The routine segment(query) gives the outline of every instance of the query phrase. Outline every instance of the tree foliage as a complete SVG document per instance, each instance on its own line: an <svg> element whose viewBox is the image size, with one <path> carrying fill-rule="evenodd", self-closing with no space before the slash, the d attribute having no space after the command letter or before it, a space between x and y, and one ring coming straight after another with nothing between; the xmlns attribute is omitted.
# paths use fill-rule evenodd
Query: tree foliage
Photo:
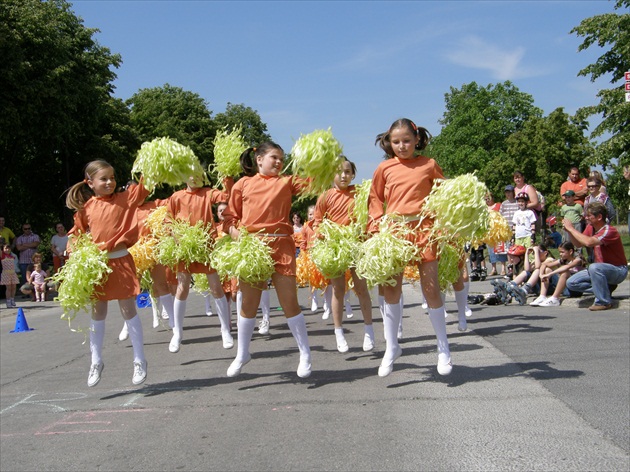
<svg viewBox="0 0 630 472"><path fill-rule="evenodd" d="M588 77L593 81L606 76L610 77L611 88L600 90L597 95L600 103L582 108L577 113L584 117L599 115L602 119L592 132L592 137L606 137L597 147L597 151L591 160L591 164L599 164L605 168L612 167L612 174L607 182L607 189L615 204L627 208L630 201L628 194L628 184L622 176L623 165L630 165L630 103L625 102L623 80L625 71L630 71L630 13L627 12L630 7L630 0L617 0L614 10L625 10L626 13L610 13L587 18L570 31L584 40L577 50L582 51L595 45L604 50L603 54L593 63L580 70L578 75Z"/></svg>
<svg viewBox="0 0 630 472"><path fill-rule="evenodd" d="M220 129L227 128L229 132L239 125L243 130L242 135L246 142L251 146L256 146L272 138L267 132L267 126L262 121L257 111L242 104L234 104L227 102L226 111L221 113L217 113L214 118L216 129Z"/></svg>
<svg viewBox="0 0 630 472"><path fill-rule="evenodd" d="M97 30L84 27L82 20L74 15L66 0L3 0L0 4L0 136L0 151L3 161L3 170L0 174L0 213L7 216L14 227L37 216L33 229L42 231L63 216L63 192L71 184L82 178L82 169L85 163L97 157L109 157L113 164L129 160L128 152L135 140L132 132L126 126L127 110L111 97L112 83L116 76L113 70L121 64L120 56L99 45L92 37Z"/></svg>
<svg viewBox="0 0 630 472"><path fill-rule="evenodd" d="M213 162L213 142L216 132L216 128L211 116L212 113L204 99L194 92L186 91L181 88L166 84L160 87L142 89L136 93L126 102L130 109L132 125L142 141L149 141L161 137L168 137L191 148L200 161L206 165Z"/></svg>
<svg viewBox="0 0 630 472"><path fill-rule="evenodd" d="M522 92L510 82L506 82L482 87L474 82L463 85L461 89L450 88L450 93L445 94L445 112L440 122L443 126L440 134L433 139L426 153L436 158L446 174L450 177L472 172L476 172L479 179L485 182L496 193L503 195L499 190L512 180L512 173L516 168L513 160L508 159L507 140L509 136L523 128L525 122L531 117L541 117L542 111L533 105L533 96Z"/></svg>
<svg viewBox="0 0 630 472"><path fill-rule="evenodd" d="M527 178L527 182L535 186L546 198L548 205L560 199L559 189L562 183L566 180L570 167L577 166L581 171L581 175L588 175L588 160L592 156L594 148L585 135L587 123L570 116L564 112L562 108L558 108L545 117L532 116L524 123L522 129L509 136L506 142L508 159L515 169L521 170Z"/></svg>

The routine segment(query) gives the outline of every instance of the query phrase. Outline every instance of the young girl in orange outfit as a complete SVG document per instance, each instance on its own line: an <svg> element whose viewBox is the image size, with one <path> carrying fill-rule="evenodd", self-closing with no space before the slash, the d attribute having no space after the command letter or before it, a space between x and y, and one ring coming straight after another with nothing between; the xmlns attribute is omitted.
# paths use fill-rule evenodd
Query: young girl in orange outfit
<svg viewBox="0 0 630 472"><path fill-rule="evenodd" d="M225 225L233 239L238 239L242 227L250 234L258 233L270 247L275 265L275 271L272 275L272 280L290 329L297 342L300 353L300 360L297 370L298 377L307 378L311 373L311 356L305 320L298 302L296 284L295 244L292 237L293 229L289 219L291 207L291 197L304 189L304 182L294 176L281 176L284 160L284 152L280 146L271 142L267 142L256 148L249 148L241 156L241 162L245 175L233 187L227 208L224 212ZM238 346L236 358L228 368L227 374L230 378L239 375L243 366L251 360L249 348L255 325L255 319L261 296L267 281L252 285L240 280L239 285L242 292L242 306L238 315Z"/></svg>
<svg viewBox="0 0 630 472"><path fill-rule="evenodd" d="M404 118L394 122L387 132L378 135L376 141L385 152L387 159L378 166L374 173L368 202L370 221L368 232L374 233L378 231L379 222L386 214L406 223L415 230L413 241L420 250L420 260L418 264L422 289L428 305L429 316L437 337L438 359L437 370L440 375L449 375L452 369L450 351L446 333L445 310L440 291L438 277L437 246L428 243L428 230L432 227L433 221L427 218L420 218L422 207L436 179L444 179L443 173L436 161L420 154L430 140L430 134L426 129L417 127L411 120ZM394 277L396 283L392 286L387 285L383 287L384 297L384 315L383 322L387 347L378 374L383 377L392 373L394 361L403 353L396 336L402 312L399 301L402 293L402 272Z"/></svg>
<svg viewBox="0 0 630 472"><path fill-rule="evenodd" d="M187 266L183 263L179 264L177 271L178 286L174 302L173 315L174 320L173 335L169 345L169 351L173 353L179 352L183 335L183 322L193 273L206 273L208 280L209 288L215 300L218 314L220 320L223 345L225 349L233 348L233 339L230 333L230 313L228 301L223 290L222 283L215 269L199 262L195 262ZM169 197L167 206L170 214L177 219L186 220L192 225L200 221L211 225L216 235L216 227L211 205L226 201L233 181L230 177L224 181L225 192L207 187L203 187L191 177L187 183L187 188L176 192Z"/></svg>
<svg viewBox="0 0 630 472"><path fill-rule="evenodd" d="M135 244L138 238L138 229L136 221L136 210L149 194L142 184L129 186L127 190L116 194L116 181L113 167L104 160L96 160L87 164L84 171L84 180L69 188L65 205L75 210L74 225L68 234L90 233L94 242L109 255L108 267L112 270L104 285L96 288L96 300L93 307L90 332L90 344L92 359L87 385L91 387L99 383L104 365L102 358L102 352L108 303L109 300L118 300L122 315L127 324L132 344L134 357L132 383L137 386L146 380L147 366L143 346L143 333L141 321L136 311L135 297L141 292L134 262L127 248Z"/></svg>
<svg viewBox="0 0 630 472"><path fill-rule="evenodd" d="M334 181L335 187L327 191L319 197L316 204L314 229L317 229L324 219L328 219L340 225L350 225L354 205L355 187L350 184L356 174L356 165L346 159L341 165L340 171L336 176ZM342 324L346 286L345 274L337 278L331 280L332 292L332 311L338 352L347 352L349 348L343 332ZM357 275L355 269L351 267L351 271L355 292L358 296L364 320L364 326L365 332L363 346L363 351L371 351L374 347L374 332L372 322L372 311L371 300L366 281Z"/></svg>

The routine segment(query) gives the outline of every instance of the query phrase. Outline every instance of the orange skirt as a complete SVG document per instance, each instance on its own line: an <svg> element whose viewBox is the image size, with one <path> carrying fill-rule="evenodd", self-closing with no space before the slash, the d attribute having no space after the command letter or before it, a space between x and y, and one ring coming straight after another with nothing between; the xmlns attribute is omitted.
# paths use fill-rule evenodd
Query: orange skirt
<svg viewBox="0 0 630 472"><path fill-rule="evenodd" d="M272 250L271 256L274 262L275 272L281 275L290 276L295 276L296 274L295 246L293 238L290 236L265 238L265 242Z"/></svg>
<svg viewBox="0 0 630 472"><path fill-rule="evenodd" d="M123 300L136 297L140 292L140 285L136 273L136 269L131 253L122 257L108 260L108 267L113 270L109 275L105 284L100 286L95 287L96 299L100 301L119 300Z"/></svg>

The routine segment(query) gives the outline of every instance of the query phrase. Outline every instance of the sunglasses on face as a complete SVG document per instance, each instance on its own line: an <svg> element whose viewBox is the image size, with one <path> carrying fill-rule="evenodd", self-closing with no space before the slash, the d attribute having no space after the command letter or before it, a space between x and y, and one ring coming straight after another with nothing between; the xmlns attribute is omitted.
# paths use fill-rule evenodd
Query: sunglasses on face
<svg viewBox="0 0 630 472"><path fill-rule="evenodd" d="M587 185L587 188L597 188L600 186L598 185Z"/></svg>

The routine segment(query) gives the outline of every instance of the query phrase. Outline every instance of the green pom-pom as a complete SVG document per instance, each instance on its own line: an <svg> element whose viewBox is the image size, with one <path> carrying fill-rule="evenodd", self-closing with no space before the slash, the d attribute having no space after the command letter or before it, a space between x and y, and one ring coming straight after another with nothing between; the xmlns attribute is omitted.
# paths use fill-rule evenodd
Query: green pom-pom
<svg viewBox="0 0 630 472"><path fill-rule="evenodd" d="M188 182L191 177L200 186L208 182L205 172L194 153L190 148L166 137L161 137L142 144L132 168L132 177L138 179L142 174L144 186L152 193L157 187L163 184L177 186Z"/></svg>
<svg viewBox="0 0 630 472"><path fill-rule="evenodd" d="M230 277L235 277L251 285L268 280L275 271L274 262L271 256L271 248L258 237L247 233L245 229L241 227L239 239L234 241L229 236L225 236L218 240L211 256L211 264L221 278Z"/></svg>
<svg viewBox="0 0 630 472"><path fill-rule="evenodd" d="M209 167L209 171L216 173L220 182L227 177L236 177L240 175L242 171L240 160L241 154L248 148L247 144L241 135L242 129L240 126L228 133L226 128L218 132L214 140L214 164Z"/></svg>
<svg viewBox="0 0 630 472"><path fill-rule="evenodd" d="M343 161L342 154L342 146L334 137L330 128L326 130L317 130L302 136L295 143L291 152L291 165L293 174L305 178L311 179L309 187L302 193L302 197L319 196L333 185L335 176L339 173L339 167Z"/></svg>
<svg viewBox="0 0 630 472"><path fill-rule="evenodd" d="M343 226L335 223L329 220L324 220L317 231L324 236L324 239L317 239L312 247L309 251L313 261L321 273L327 278L336 278L344 275L347 270L355 265L355 257L359 248L359 242L356 232L352 226Z"/></svg>

